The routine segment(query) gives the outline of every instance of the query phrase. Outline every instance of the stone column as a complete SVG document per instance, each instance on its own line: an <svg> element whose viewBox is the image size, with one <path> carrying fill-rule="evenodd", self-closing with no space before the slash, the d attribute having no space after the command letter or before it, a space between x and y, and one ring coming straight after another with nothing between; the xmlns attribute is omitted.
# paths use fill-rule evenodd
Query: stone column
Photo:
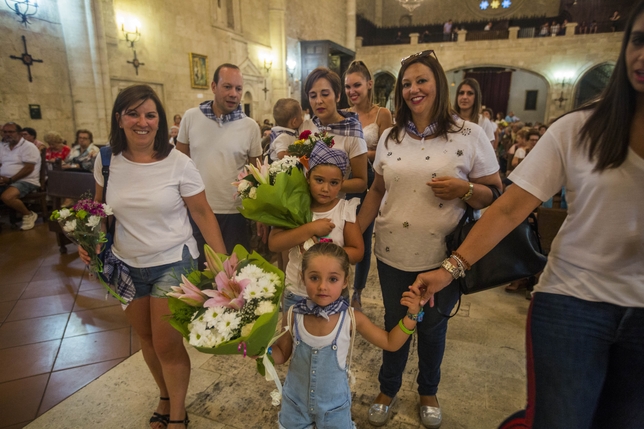
<svg viewBox="0 0 644 429"><path fill-rule="evenodd" d="M376 26L382 26L383 3L383 0L375 0L375 22Z"/></svg>
<svg viewBox="0 0 644 429"><path fill-rule="evenodd" d="M466 40L467 30L463 29L461 29L457 31L458 35L458 38L457 43L464 43Z"/></svg>
<svg viewBox="0 0 644 429"><path fill-rule="evenodd" d="M578 23L572 22L571 23L567 23L565 29L565 36L574 36L576 31L576 27L578 26Z"/></svg>
<svg viewBox="0 0 644 429"><path fill-rule="evenodd" d="M518 33L520 29L520 27L509 27L509 40L514 40L518 39Z"/></svg>
<svg viewBox="0 0 644 429"><path fill-rule="evenodd" d="M419 33L411 33L409 34L410 40L410 44L413 45L417 45L418 43Z"/></svg>
<svg viewBox="0 0 644 429"><path fill-rule="evenodd" d="M356 25L356 0L347 0L346 3L346 42L346 47L351 50L355 51Z"/></svg>
<svg viewBox="0 0 644 429"><path fill-rule="evenodd" d="M271 105L278 99L287 97L289 92L286 68L287 53L286 46L285 17L285 0L270 0L269 8L270 40L273 57L273 63L271 71L272 93L266 102Z"/></svg>
<svg viewBox="0 0 644 429"><path fill-rule="evenodd" d="M357 49L362 47L363 45L363 37L359 36L357 36L355 42L355 48Z"/></svg>
<svg viewBox="0 0 644 429"><path fill-rule="evenodd" d="M75 129L84 128L91 130L95 137L95 142L101 144L107 142L112 102L111 98L109 66L107 59L107 48L100 0L58 0L58 6L65 42L70 81L70 87L73 105L73 119Z"/></svg>

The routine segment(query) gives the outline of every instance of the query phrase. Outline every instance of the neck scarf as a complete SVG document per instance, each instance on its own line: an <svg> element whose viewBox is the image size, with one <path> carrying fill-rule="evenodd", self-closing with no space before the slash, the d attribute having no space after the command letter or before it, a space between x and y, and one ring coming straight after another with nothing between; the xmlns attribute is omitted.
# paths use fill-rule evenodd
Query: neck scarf
<svg viewBox="0 0 644 429"><path fill-rule="evenodd" d="M107 249L103 263L103 273L107 281L107 284L114 284L116 287L116 292L126 303L124 307L130 303L134 297L136 292L133 280L131 279L129 267L114 255L111 248Z"/></svg>
<svg viewBox="0 0 644 429"><path fill-rule="evenodd" d="M320 132L325 131L340 136L352 136L364 139L364 137L361 124L356 113L343 111L337 111L344 119L339 122L326 125L322 125L318 117L314 116L312 120Z"/></svg>
<svg viewBox="0 0 644 429"><path fill-rule="evenodd" d="M436 131L438 123L437 121L430 124L426 127L422 133L418 132L416 125L412 121L408 121L406 125L406 131L411 134L424 139L429 136L434 134Z"/></svg>
<svg viewBox="0 0 644 429"><path fill-rule="evenodd" d="M241 103L233 112L217 117L212 108L213 101L206 101L201 103L200 103L199 107L203 114L208 118L217 122L221 127L226 123L245 118L246 116L242 110Z"/></svg>
<svg viewBox="0 0 644 429"><path fill-rule="evenodd" d="M282 134L286 134L290 136L295 137L297 138L298 136L297 132L288 128L276 126L272 128L270 135L270 139L271 143L280 135Z"/></svg>
<svg viewBox="0 0 644 429"><path fill-rule="evenodd" d="M328 321L330 316L346 310L349 306L347 300L341 296L334 302L324 307L318 305L308 298L302 300L293 306L293 312L297 314L314 315L318 317L322 317Z"/></svg>

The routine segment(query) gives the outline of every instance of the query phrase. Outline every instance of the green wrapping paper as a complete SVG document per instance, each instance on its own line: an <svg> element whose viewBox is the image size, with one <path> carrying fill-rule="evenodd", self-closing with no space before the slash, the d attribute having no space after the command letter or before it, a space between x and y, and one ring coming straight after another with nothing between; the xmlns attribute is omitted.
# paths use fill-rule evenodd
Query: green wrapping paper
<svg viewBox="0 0 644 429"><path fill-rule="evenodd" d="M303 172L297 168L292 168L291 172L277 174L274 185L264 184L258 184L256 199L246 198L242 200L242 207L238 208L241 214L248 219L271 226L288 229L292 229L311 222L312 216L310 208L311 202L309 187Z"/></svg>

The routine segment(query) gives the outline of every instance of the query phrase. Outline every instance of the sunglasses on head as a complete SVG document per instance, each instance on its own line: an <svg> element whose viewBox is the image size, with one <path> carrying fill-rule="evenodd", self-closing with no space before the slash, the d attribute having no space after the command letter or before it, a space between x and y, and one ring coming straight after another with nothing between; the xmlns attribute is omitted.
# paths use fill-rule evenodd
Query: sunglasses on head
<svg viewBox="0 0 644 429"><path fill-rule="evenodd" d="M432 56L433 57L438 61L438 59L436 55L434 50L423 50L425 51L418 52L406 57L401 60L401 65L405 65L409 63L414 60L421 58Z"/></svg>

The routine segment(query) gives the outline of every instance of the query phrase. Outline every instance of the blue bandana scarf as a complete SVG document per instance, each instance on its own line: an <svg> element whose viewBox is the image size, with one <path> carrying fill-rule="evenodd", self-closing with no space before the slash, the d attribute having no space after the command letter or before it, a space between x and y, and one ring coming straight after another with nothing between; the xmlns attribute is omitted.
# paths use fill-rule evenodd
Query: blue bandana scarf
<svg viewBox="0 0 644 429"><path fill-rule="evenodd" d="M345 119L339 122L327 125L328 126L322 125L318 117L314 116L312 120L320 132L327 131L332 134L340 136L352 136L364 139L362 127L357 114L352 112L338 111L339 114L345 118Z"/></svg>
<svg viewBox="0 0 644 429"><path fill-rule="evenodd" d="M293 137L298 137L298 135L296 131L292 131L286 128L280 127L273 127L270 134L270 138L271 144L279 135L284 134L286 134Z"/></svg>
<svg viewBox="0 0 644 429"><path fill-rule="evenodd" d="M133 299L136 292L134 284L130 276L130 272L129 267L114 255L110 247L106 252L104 261L103 262L103 272L108 284L116 284L116 291L121 298L125 301L127 306Z"/></svg>
<svg viewBox="0 0 644 429"><path fill-rule="evenodd" d="M407 132L423 139L435 133L437 128L438 122L434 122L428 125L422 133L417 130L416 126L412 121L408 121L406 127Z"/></svg>
<svg viewBox="0 0 644 429"><path fill-rule="evenodd" d="M208 118L217 122L221 126L226 123L245 118L246 116L242 110L241 105L238 105L237 109L232 112L228 114L217 117L212 108L213 101L206 101L201 103L200 103L199 107L203 114Z"/></svg>
<svg viewBox="0 0 644 429"><path fill-rule="evenodd" d="M309 161L309 170L312 170L316 166L322 164L331 164L337 166L341 171L343 176L345 175L350 162L347 153L341 150L330 148L324 143L317 141L311 153Z"/></svg>
<svg viewBox="0 0 644 429"><path fill-rule="evenodd" d="M348 309L349 305L346 299L341 296L334 302L324 307L321 307L308 298L302 300L293 306L293 312L299 314L310 315L314 315L318 317L322 317L328 321L331 315L339 313Z"/></svg>

